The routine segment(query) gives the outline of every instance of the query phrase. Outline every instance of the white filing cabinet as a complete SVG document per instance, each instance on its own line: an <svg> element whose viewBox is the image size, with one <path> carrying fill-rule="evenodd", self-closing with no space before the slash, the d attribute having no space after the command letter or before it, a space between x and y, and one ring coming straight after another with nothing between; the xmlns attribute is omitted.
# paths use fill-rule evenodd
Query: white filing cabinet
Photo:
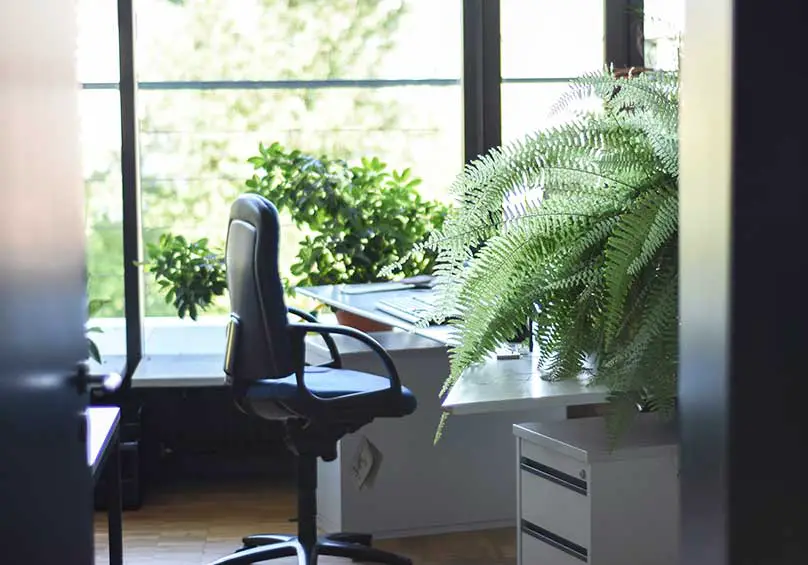
<svg viewBox="0 0 808 565"><path fill-rule="evenodd" d="M678 443L674 424L663 421L653 414L642 414L613 451L609 448L603 418L588 418L549 423L527 423L513 426L517 443L518 527L518 564L523 565L629 565L674 565L678 563L679 518Z"/></svg>

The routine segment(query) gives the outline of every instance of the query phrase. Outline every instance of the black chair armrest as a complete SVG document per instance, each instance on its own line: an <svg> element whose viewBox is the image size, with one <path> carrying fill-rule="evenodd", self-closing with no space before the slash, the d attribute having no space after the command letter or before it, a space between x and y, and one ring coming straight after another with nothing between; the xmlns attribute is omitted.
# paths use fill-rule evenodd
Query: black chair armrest
<svg viewBox="0 0 808 565"><path fill-rule="evenodd" d="M338 349L334 340L330 335L321 333L320 335L324 341L331 357L331 362L323 365L329 367L338 368L342 368L342 360ZM287 307L287 311L308 322L320 324L319 320L311 314L294 307Z"/></svg>
<svg viewBox="0 0 808 565"><path fill-rule="evenodd" d="M346 326L326 325L318 323L289 323L290 329L306 333L313 332L324 336L328 334L336 334L348 336L364 343L379 356L388 374L387 376L391 383L389 390L397 395L401 395L401 382L397 370L393 361L389 354L377 341L370 336L358 330ZM305 387L303 380L303 373L302 371L297 374L298 386Z"/></svg>
<svg viewBox="0 0 808 565"><path fill-rule="evenodd" d="M291 306L287 306L287 310L288 312L297 316L305 321L315 323L319 323L319 320L313 315L300 309Z"/></svg>

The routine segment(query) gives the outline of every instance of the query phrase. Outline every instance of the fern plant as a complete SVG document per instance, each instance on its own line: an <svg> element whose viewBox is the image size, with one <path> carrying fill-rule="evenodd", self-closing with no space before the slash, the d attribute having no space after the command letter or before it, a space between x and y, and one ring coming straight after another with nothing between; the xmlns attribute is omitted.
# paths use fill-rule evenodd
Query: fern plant
<svg viewBox="0 0 808 565"><path fill-rule="evenodd" d="M534 134L508 146L497 148L469 164L451 187L456 203L441 229L432 233L422 245L437 253L438 304L431 318L454 325L457 340L451 352L451 371L441 393L445 394L467 368L484 359L523 327L526 319L532 319L542 377L551 380L573 379L586 373L592 383L608 387L613 410L606 423L615 438L641 406L671 414L675 406L678 334L677 296L678 182L678 74L648 71L621 77L609 72L592 73L576 80L555 109L570 116L562 124Z"/></svg>

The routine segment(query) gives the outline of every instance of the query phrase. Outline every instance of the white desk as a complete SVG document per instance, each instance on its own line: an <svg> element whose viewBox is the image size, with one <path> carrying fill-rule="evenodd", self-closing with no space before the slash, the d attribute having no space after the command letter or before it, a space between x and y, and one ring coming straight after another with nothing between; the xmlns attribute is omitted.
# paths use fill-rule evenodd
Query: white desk
<svg viewBox="0 0 808 565"><path fill-rule="evenodd" d="M412 324L375 309L375 304L381 299L402 296L419 290L347 294L340 292L340 287L301 288L297 291L321 302L394 327L399 330L373 334L393 357L403 383L418 397L418 409L411 417L397 419L379 419L339 441L340 456L336 461L318 464L319 485L318 489L319 525L326 530L368 531L379 537L398 537L513 526L516 501L516 477L512 469L515 446L511 439L511 428L514 422L537 419L566 417L556 409L540 415L516 411L474 414L450 423L437 447L432 443L443 409L438 393L449 372L449 361L446 344L452 336L448 327L413 328ZM352 478L354 457L365 438L382 454L379 472L370 488L357 488ZM339 339L345 368L370 372L382 370L373 354L354 341Z"/></svg>
<svg viewBox="0 0 808 565"><path fill-rule="evenodd" d="M606 401L607 392L604 387L589 386L584 380L555 382L545 381L540 377L534 357L525 357L518 360L491 360L468 371L460 377L442 404L444 410L452 414L461 415L532 410L538 413L573 406L599 404ZM341 291L346 287L359 285L333 285L326 286L299 288L297 292L335 308L339 308L367 318L447 344L451 344L453 330L448 326L432 326L425 328L415 328L413 324L380 311L375 306L379 300L392 298L410 293L430 292L416 289L360 294L347 294Z"/></svg>
<svg viewBox="0 0 808 565"><path fill-rule="evenodd" d="M120 407L99 406L86 408L87 434L87 461L90 468L94 484L98 484L103 472L106 476L106 498L108 519L109 561L111 565L121 565L123 561L122 508L121 491L120 450L119 444L120 436Z"/></svg>
<svg viewBox="0 0 808 565"><path fill-rule="evenodd" d="M139 364L130 383L133 388L175 388L222 387L226 385L226 377L223 370L227 318L207 320L203 323L185 323L152 328L146 344L146 355ZM335 336L341 350L351 351L351 348L368 349L355 340L342 336ZM396 348L407 347L407 343L415 344L424 340L417 335L407 334L396 341ZM306 340L315 346L309 353L318 354L318 344L322 343L321 339L313 335ZM385 346L390 342L382 333L372 335ZM432 338L427 343L442 345L442 341ZM326 359L308 359L315 363ZM411 345L415 350L423 345ZM324 323L336 323L329 320Z"/></svg>
<svg viewBox="0 0 808 565"><path fill-rule="evenodd" d="M443 410L456 415L463 415L530 410L541 412L556 408L605 402L606 392L605 388L589 386L580 381L548 382L541 379L531 357L517 360L501 361L491 360L469 371L460 378L443 402ZM211 387L226 386L223 368L225 326L226 318L203 323L174 325L154 328L148 339L147 355L140 363L132 379L132 386L136 388ZM419 291L409 290L360 294L345 294L341 292L342 286L322 286L297 289L299 293L322 302L430 339L442 344L450 342L451 328L444 326L414 328L412 324L376 309L374 304L381 299ZM339 348L359 347L351 340L341 340ZM396 340L398 349L408 341ZM442 384L442 380L434 384L438 387Z"/></svg>
<svg viewBox="0 0 808 565"><path fill-rule="evenodd" d="M607 396L606 387L589 385L585 380L570 380L551 382L542 379L537 368L537 361L532 355L516 360L490 360L465 372L458 380L443 402L443 409L452 414L459 415L509 411L534 410L538 413L554 408L605 403Z"/></svg>

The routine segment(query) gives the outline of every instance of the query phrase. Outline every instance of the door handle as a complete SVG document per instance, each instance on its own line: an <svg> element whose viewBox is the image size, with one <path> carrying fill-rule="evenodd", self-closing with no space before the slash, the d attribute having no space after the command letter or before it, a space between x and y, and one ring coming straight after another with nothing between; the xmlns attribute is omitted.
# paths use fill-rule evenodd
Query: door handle
<svg viewBox="0 0 808 565"><path fill-rule="evenodd" d="M97 387L109 392L114 392L121 386L123 379L119 373L113 372L105 374L91 374L87 363L80 363L77 373L72 380L80 395L86 393L89 388Z"/></svg>

